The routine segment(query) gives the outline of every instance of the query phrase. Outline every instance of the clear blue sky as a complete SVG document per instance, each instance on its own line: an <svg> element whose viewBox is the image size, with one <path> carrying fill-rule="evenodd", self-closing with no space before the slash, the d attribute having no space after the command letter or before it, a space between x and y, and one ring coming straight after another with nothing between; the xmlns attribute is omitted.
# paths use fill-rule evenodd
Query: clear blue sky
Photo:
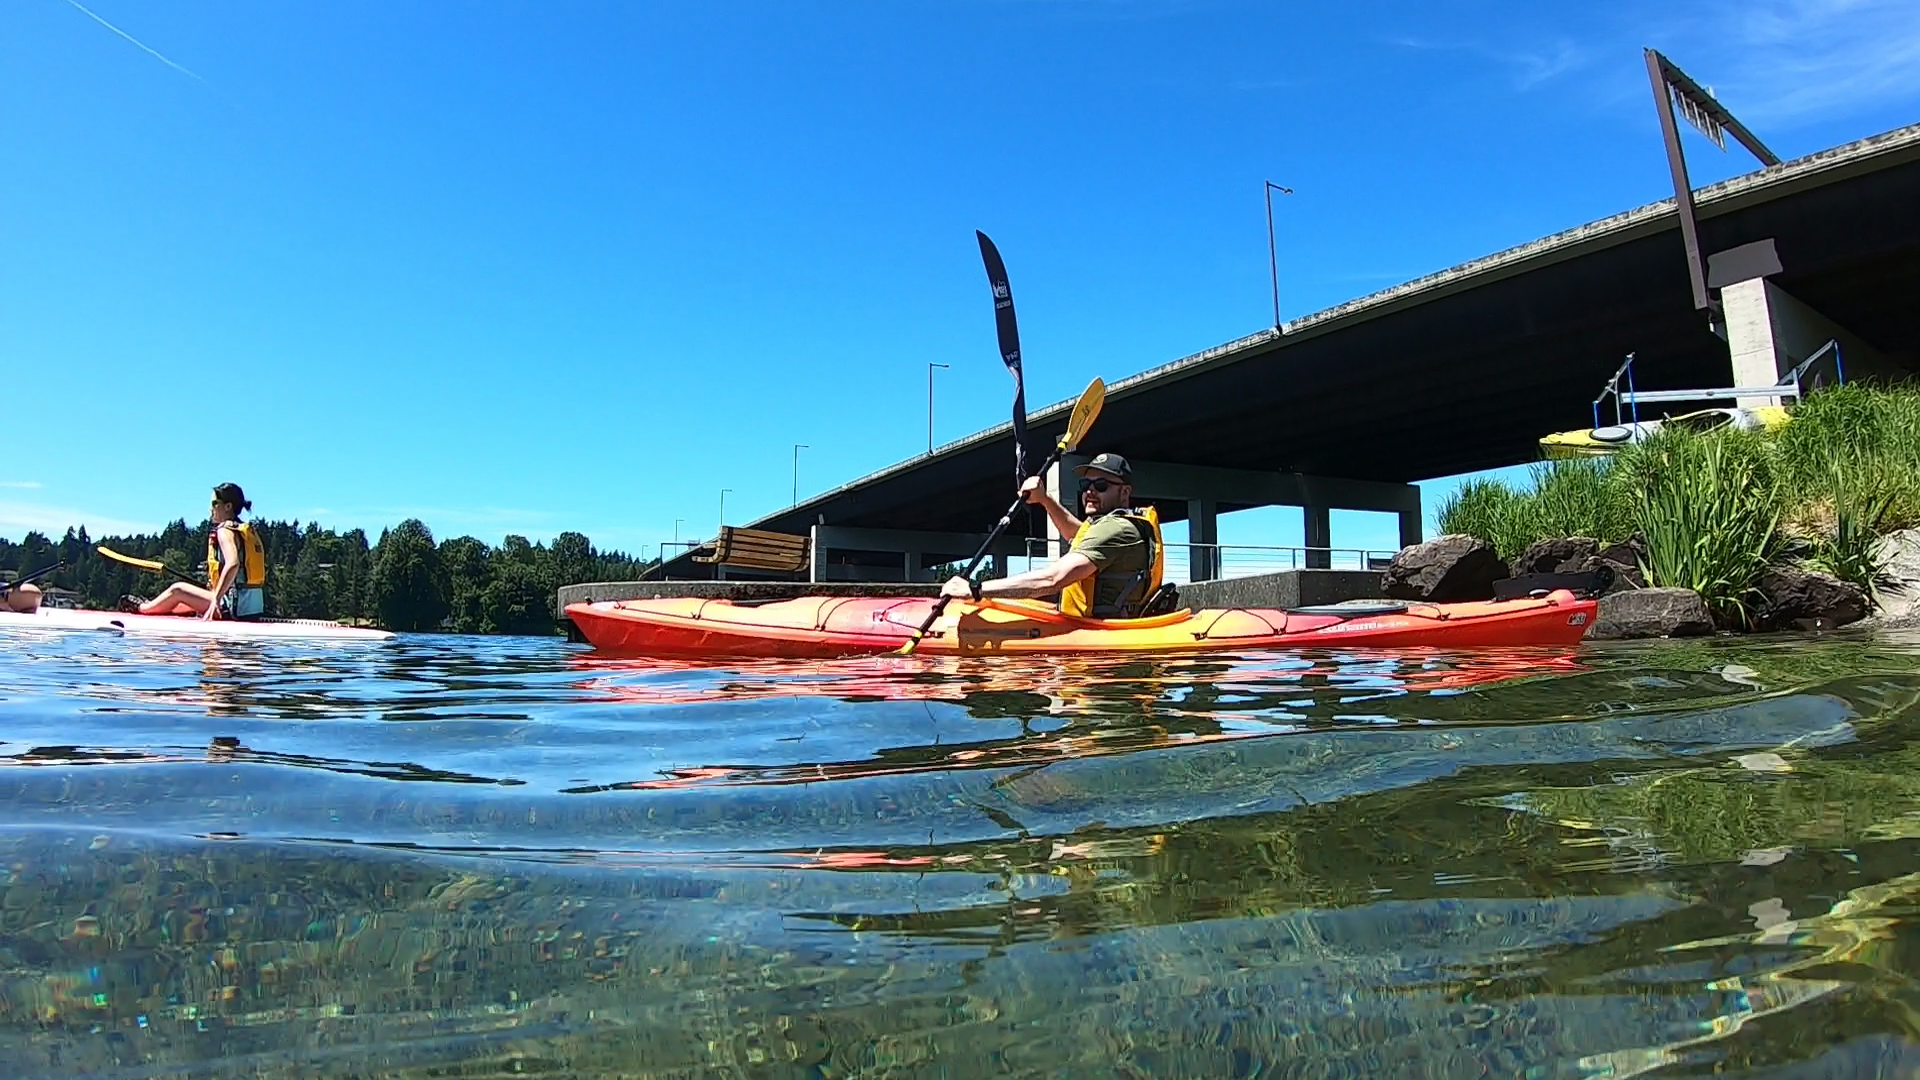
<svg viewBox="0 0 1920 1080"><path fill-rule="evenodd" d="M1595 5L1378 3L1286 5L1248 0L976 0L972 2L464 3L4 0L0 8L0 364L11 399L0 429L0 534L85 523L98 532L203 515L211 483L242 482L262 515L371 530L419 515L441 536L579 531L617 548L712 532L721 506L736 524L789 503L795 442L804 496L925 450L927 363L938 362L937 439L945 442L1004 420L1010 395L972 230L993 235L1010 264L1034 407L1257 330L1271 322L1262 180L1296 189L1278 205L1282 303L1288 319L1671 193L1639 49L1661 47L1788 158L1914 121L1920 109L1920 24L1910 0L1743 0ZM1223 525L1227 541L1298 540L1297 512ZM1688 132L1697 183L1752 167ZM1378 542L1384 534L1337 522L1336 543Z"/></svg>

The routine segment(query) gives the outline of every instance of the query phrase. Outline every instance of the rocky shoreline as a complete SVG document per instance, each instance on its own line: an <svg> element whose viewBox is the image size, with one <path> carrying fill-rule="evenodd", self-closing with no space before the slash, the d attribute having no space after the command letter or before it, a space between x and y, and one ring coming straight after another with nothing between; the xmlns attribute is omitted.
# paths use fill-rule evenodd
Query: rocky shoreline
<svg viewBox="0 0 1920 1080"><path fill-rule="evenodd" d="M1791 561L1769 565L1759 578L1751 618L1745 625L1716 619L1705 599L1692 589L1648 587L1644 571L1646 548L1640 537L1609 545L1588 537L1556 537L1537 541L1509 563L1486 541L1464 533L1446 534L1399 551L1382 574L1381 590L1389 598L1428 602L1451 602L1492 599L1498 582L1540 575L1598 575L1602 604L1590 640L1701 636L1722 632L1819 632L1855 625L1887 629L1920 628L1920 529L1908 529L1882 536L1874 557L1881 574L1871 593L1830 574Z"/></svg>

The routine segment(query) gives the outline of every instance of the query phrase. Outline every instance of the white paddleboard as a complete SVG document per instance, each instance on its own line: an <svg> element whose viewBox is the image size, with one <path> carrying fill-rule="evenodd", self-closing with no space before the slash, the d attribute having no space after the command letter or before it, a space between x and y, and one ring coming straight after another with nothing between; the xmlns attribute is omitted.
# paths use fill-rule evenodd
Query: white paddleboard
<svg viewBox="0 0 1920 1080"><path fill-rule="evenodd" d="M43 607L32 615L0 611L0 628L117 632L129 634L204 639L378 641L394 638L390 631L352 627L325 620L205 620L191 617L142 615L116 612Z"/></svg>

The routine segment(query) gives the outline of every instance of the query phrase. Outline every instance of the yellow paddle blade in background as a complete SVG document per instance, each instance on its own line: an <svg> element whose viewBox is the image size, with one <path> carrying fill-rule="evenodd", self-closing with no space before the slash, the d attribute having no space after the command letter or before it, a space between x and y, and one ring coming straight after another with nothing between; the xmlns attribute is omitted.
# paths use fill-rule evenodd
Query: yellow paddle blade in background
<svg viewBox="0 0 1920 1080"><path fill-rule="evenodd" d="M1104 406L1105 388L1103 379L1095 377L1074 408L1060 446L1063 451L1073 451L1090 429Z"/></svg>
<svg viewBox="0 0 1920 1080"><path fill-rule="evenodd" d="M96 545L96 551L108 558L149 571L164 574L185 581L195 581L199 579L199 575L192 571L182 571L168 566L161 561L138 558L121 553L104 545Z"/></svg>
<svg viewBox="0 0 1920 1080"><path fill-rule="evenodd" d="M142 559L120 553L104 545L96 545L96 551L107 558L148 570L159 572L171 572L161 561Z"/></svg>

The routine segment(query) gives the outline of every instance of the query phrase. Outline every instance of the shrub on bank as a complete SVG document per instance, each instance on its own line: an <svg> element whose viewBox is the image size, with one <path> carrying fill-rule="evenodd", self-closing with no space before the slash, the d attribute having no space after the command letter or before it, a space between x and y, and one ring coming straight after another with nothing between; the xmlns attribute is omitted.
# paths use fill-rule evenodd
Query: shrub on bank
<svg viewBox="0 0 1920 1080"><path fill-rule="evenodd" d="M1504 559L1512 560L1536 540L1587 535L1610 545L1640 534L1647 548L1642 567L1650 585L1693 588L1725 625L1750 626L1760 575L1771 563L1796 560L1872 591L1878 570L1872 552L1881 535L1920 524L1920 387L1853 384L1816 393L1795 408L1792 421L1773 435L1725 428L1707 433L1668 428L1607 458L1543 462L1533 467L1530 488L1516 489L1498 481L1476 480L1463 485L1438 511L1441 531L1466 533L1488 541Z"/></svg>

